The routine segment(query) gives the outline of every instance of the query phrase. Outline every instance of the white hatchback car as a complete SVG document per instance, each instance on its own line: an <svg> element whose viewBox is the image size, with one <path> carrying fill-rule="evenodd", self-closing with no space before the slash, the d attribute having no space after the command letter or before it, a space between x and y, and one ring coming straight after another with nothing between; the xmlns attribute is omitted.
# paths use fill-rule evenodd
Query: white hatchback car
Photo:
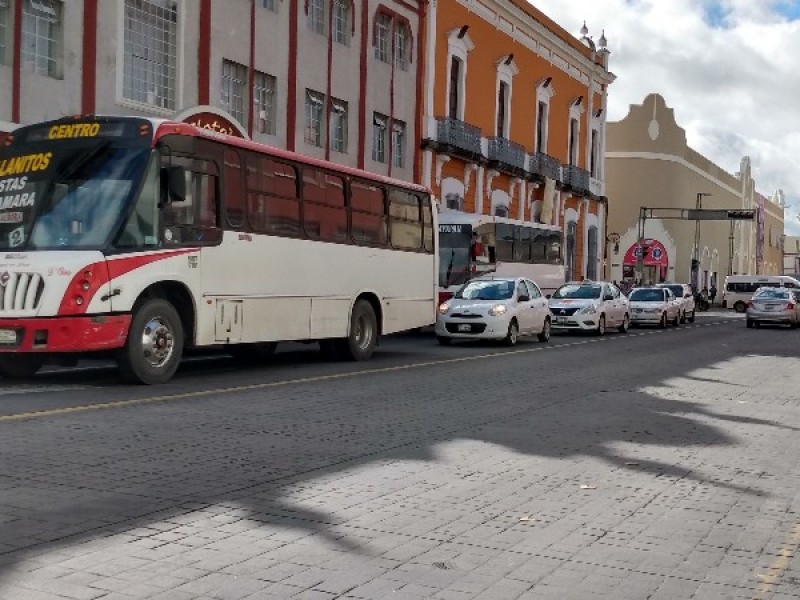
<svg viewBox="0 0 800 600"><path fill-rule="evenodd" d="M659 283L656 287L665 287L670 289L676 297L676 300L680 307L681 313L680 322L683 323L689 322L694 323L696 315L696 307L694 295L692 288L688 284L666 283Z"/></svg>
<svg viewBox="0 0 800 600"><path fill-rule="evenodd" d="M647 288L636 288L631 291L628 297L631 311L631 323L635 325L644 324L657 325L664 329L669 322L676 326L680 325L681 310L673 292L668 287L651 287Z"/></svg>
<svg viewBox="0 0 800 600"><path fill-rule="evenodd" d="M547 302L539 288L533 281L518 277L499 277L485 276L473 279L460 288L453 297L440 305L435 330L438 342L445 346L455 339L485 339L502 340L511 347L516 344L520 335L536 335L543 343L550 339L551 317Z"/></svg>
<svg viewBox="0 0 800 600"><path fill-rule="evenodd" d="M550 310L553 315L553 330L590 331L603 336L607 329L613 327L624 333L628 331L630 322L629 301L615 284L607 282L583 281L566 283L559 288L549 299Z"/></svg>

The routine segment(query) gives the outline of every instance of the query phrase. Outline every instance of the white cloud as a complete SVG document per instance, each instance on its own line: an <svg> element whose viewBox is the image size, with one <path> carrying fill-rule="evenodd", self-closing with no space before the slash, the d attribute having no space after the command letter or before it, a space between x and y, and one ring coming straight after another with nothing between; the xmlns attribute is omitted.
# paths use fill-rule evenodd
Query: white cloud
<svg viewBox="0 0 800 600"><path fill-rule="evenodd" d="M660 93L674 110L679 125L686 129L689 145L730 173L738 172L742 156L750 156L758 192L769 196L781 188L790 207L786 212L786 234L800 235L800 112L797 108L800 95L800 78L797 73L797 57L800 53L800 0L703 0L606 0L601 3L591 0L533 0L533 4L575 36L585 21L595 41L604 29L610 52L610 70L618 76L609 91L609 121L619 120L626 115L630 104L639 104L650 93Z"/></svg>

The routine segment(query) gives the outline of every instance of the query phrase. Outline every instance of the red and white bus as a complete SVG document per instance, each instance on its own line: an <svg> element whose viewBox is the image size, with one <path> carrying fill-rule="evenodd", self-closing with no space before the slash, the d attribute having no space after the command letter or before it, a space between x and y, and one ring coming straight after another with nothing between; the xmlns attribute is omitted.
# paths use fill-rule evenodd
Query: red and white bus
<svg viewBox="0 0 800 600"><path fill-rule="evenodd" d="M319 340L324 352L357 360L370 358L380 335L431 325L436 303L436 215L428 189L176 122L129 117L77 117L18 128L0 151L0 376L29 377L46 363L112 352L126 379L148 384L165 382L175 373L185 348L225 344L236 357L263 357L282 340Z"/></svg>
<svg viewBox="0 0 800 600"><path fill-rule="evenodd" d="M501 217L461 212L444 209L439 214L439 303L446 301L467 281L473 277L489 273L496 273L500 275L525 277L535 281L544 293L551 293L565 282L565 271L562 258L562 233L559 227L520 221Z"/></svg>

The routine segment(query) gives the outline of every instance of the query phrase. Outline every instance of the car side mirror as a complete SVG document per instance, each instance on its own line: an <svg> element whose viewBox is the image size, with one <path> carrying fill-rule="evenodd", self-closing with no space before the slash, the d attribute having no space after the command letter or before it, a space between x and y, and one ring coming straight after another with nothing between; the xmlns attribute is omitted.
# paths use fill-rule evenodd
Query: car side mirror
<svg viewBox="0 0 800 600"><path fill-rule="evenodd" d="M520 294L518 297L518 302L526 302L530 301L530 297L528 295L524 294Z"/></svg>

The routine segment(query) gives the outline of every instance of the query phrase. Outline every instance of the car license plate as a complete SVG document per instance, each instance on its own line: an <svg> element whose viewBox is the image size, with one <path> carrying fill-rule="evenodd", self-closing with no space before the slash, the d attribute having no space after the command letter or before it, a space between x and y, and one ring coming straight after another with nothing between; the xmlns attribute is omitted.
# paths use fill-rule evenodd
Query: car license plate
<svg viewBox="0 0 800 600"><path fill-rule="evenodd" d="M16 344L17 340L17 334L15 330L9 329L0 329L0 344L11 345Z"/></svg>
<svg viewBox="0 0 800 600"><path fill-rule="evenodd" d="M560 316L558 317L554 317L554 322L558 324L561 324L569 322L567 317Z"/></svg>
<svg viewBox="0 0 800 600"><path fill-rule="evenodd" d="M471 332L471 325L469 324L459 324L458 327L458 331L461 332Z"/></svg>

